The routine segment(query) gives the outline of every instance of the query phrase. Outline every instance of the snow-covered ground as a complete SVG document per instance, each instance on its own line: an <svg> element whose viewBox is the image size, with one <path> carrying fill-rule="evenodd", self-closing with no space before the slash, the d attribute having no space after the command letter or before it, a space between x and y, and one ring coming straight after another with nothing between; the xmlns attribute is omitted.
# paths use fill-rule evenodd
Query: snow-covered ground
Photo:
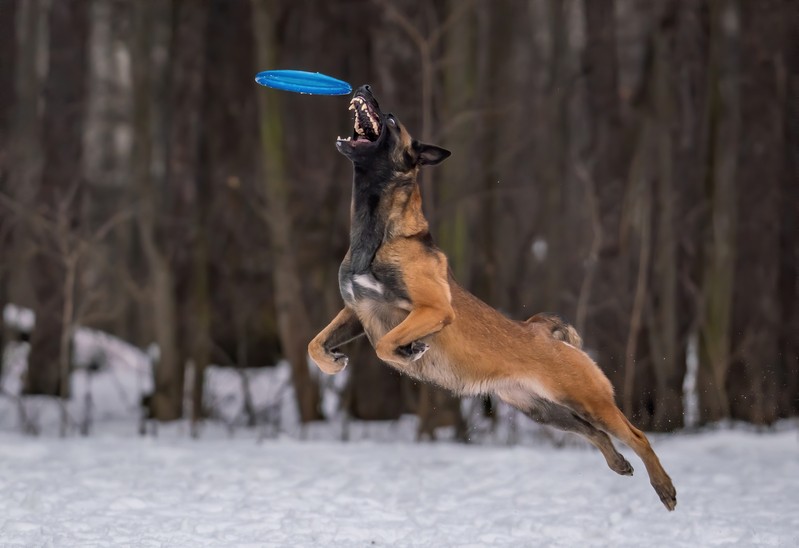
<svg viewBox="0 0 799 548"><path fill-rule="evenodd" d="M323 407L330 422L299 426L287 364L243 370L210 366L206 372L205 401L212 419L202 427L200 439L191 439L185 421L159 428L159 438L136 436L140 397L152 390L152 367L158 352L144 351L106 334L82 328L75 335L71 399L66 406L70 422L66 439L59 438L60 408L52 398L18 396L29 350L27 343L12 343L4 349L0 379L0 548L22 546L141 546L145 547L256 546L686 546L799 546L799 425L786 421L766 433L745 426L725 425L715 430L655 437L652 443L679 491L677 511L668 514L649 485L643 465L627 448L620 447L637 471L633 479L612 474L597 451L573 436L544 429L501 406L496 424L479 417L480 401L464 400L464 411L470 419L472 444L416 444L413 416L390 423L347 422L337 406L347 376L323 377ZM21 309L5 310L3 315L21 325L34 320ZM249 401L259 426L248 429L245 400ZM39 437L21 435L22 424L30 424ZM90 416L90 436L77 435ZM687 395L695 392L687 378ZM453 435L444 428L439 438Z"/></svg>
<svg viewBox="0 0 799 548"><path fill-rule="evenodd" d="M786 423L770 434L738 429L659 437L653 443L678 490L678 508L671 514L664 509L650 487L640 461L624 450L637 470L633 479L612 474L597 451L573 445L560 448L545 445L508 447L477 445L314 441L304 442L284 437L258 442L243 429L232 438L207 430L199 441L187 438L183 429L163 429L159 438L143 438L115 433L97 433L87 438L26 437L12 432L0 432L0 546L227 546L672 546L799 546L799 431Z"/></svg>

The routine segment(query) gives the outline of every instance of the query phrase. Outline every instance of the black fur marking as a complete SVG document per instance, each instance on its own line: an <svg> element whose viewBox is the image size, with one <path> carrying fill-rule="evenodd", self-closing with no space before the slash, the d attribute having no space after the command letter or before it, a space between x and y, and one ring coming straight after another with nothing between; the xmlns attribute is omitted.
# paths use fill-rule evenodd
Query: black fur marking
<svg viewBox="0 0 799 548"><path fill-rule="evenodd" d="M434 242L432 235L428 230L415 236L425 247L428 252L436 253L438 249Z"/></svg>
<svg viewBox="0 0 799 548"><path fill-rule="evenodd" d="M410 297L407 291L402 275L401 269L396 266L381 263L372 265L372 274L384 287L384 300L394 301L400 299L410 301Z"/></svg>
<svg viewBox="0 0 799 548"><path fill-rule="evenodd" d="M634 469L627 460L617 451L612 442L599 423L586 418L581 408L571 402L566 402L562 405L536 397L529 408L524 411L527 416L537 422L551 426L567 432L578 434L589 440L602 451L611 469L621 475L633 475Z"/></svg>
<svg viewBox="0 0 799 548"><path fill-rule="evenodd" d="M410 170L415 166L417 161L414 155L412 155L409 151L405 150L403 153L403 160L404 166L406 170Z"/></svg>
<svg viewBox="0 0 799 548"><path fill-rule="evenodd" d="M407 359L412 359L420 357L423 354L429 349L429 345L420 341L415 341L403 346L397 347L395 351L397 355Z"/></svg>
<svg viewBox="0 0 799 548"><path fill-rule="evenodd" d="M535 398L533 403L528 409L524 410L525 414L530 418L542 424L547 424L562 430L577 433L585 434L594 429L591 425L568 407L540 398Z"/></svg>
<svg viewBox="0 0 799 548"><path fill-rule="evenodd" d="M355 165L353 185L354 216L352 220L350 235L351 261L353 272L358 273L366 272L382 242L386 229L385 222L379 211L381 198L387 186L391 183L393 176L393 171L388 163L374 162L366 167Z"/></svg>

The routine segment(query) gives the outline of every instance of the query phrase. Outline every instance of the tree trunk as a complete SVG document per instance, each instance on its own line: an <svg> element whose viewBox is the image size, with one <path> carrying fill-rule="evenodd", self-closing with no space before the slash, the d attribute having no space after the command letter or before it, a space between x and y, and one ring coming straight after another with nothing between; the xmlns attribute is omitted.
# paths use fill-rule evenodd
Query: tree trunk
<svg viewBox="0 0 799 548"><path fill-rule="evenodd" d="M288 181L284 163L285 159L281 98L279 92L260 89L254 89L258 96L263 174L263 188L266 201L266 219L269 224L273 262L273 283L275 298L276 314L283 353L292 366L292 378L301 420L307 422L320 418L318 385L310 374L307 352L307 344L311 337L311 325L304 302L300 274L297 263L293 224L290 210ZM256 39L256 58L258 67L277 67L277 30L276 3L262 0L252 0L253 12L253 29Z"/></svg>
<svg viewBox="0 0 799 548"><path fill-rule="evenodd" d="M469 278L471 283L469 289L478 297L496 307L497 301L494 281L497 267L497 261L495 244L496 200L494 189L497 178L496 167L496 157L490 113L495 93L494 82L496 72L501 66L502 48L507 47L507 43L501 35L502 20L496 21L502 12L495 13L487 3L478 3L476 7L477 13L477 41L475 66L476 76L476 104L480 111L477 116L477 133L483 135L487 140L475 153L475 157L469 162L471 182L470 186L480 197L480 201L473 208L473 221L481 228L473 233L471 240L473 251Z"/></svg>
<svg viewBox="0 0 799 548"><path fill-rule="evenodd" d="M780 266L778 283L780 308L779 323L780 386L780 416L799 415L799 329L799 236L799 167L799 37L799 10L794 2L787 0L782 5L790 7L784 22L784 40L781 73L783 79L784 145L783 166L781 174L780 248L779 252Z"/></svg>
<svg viewBox="0 0 799 548"><path fill-rule="evenodd" d="M11 20L11 24L18 23L17 33L11 33L10 38L17 40L17 49L14 85L15 93L13 124L13 138L8 144L9 189L16 202L24 208L32 208L35 203L35 196L41 182L42 151L40 118L38 110L41 99L41 84L38 72L37 61L41 54L41 36L44 25L44 10L40 0L29 0L18 3L16 21ZM30 273L36 270L32 263L35 250L31 242L33 228L29 218L19 219L9 243L8 266L15 265L8 274L8 290L17 305L33 308L36 304L33 284L34 278Z"/></svg>
<svg viewBox="0 0 799 548"><path fill-rule="evenodd" d="M673 47L677 2L670 2L659 16L659 23L655 38L652 94L654 102L657 194L657 226L655 262L653 272L653 290L649 306L654 309L649 327L652 362L656 383L655 406L652 429L666 432L683 426L682 383L685 373L684 354L680 349L678 322L679 305L678 292L677 222L673 167L675 160L673 140L673 121L677 112L674 91L673 73L674 65Z"/></svg>
<svg viewBox="0 0 799 548"><path fill-rule="evenodd" d="M10 141L10 133L13 126L13 116L16 96L15 89L17 42L16 30L18 0L8 0L0 4L0 189L5 191L7 184L8 171L10 164L10 159L8 155L8 148ZM2 224L0 224L0 234L2 234ZM2 279L2 272L0 272L0 279Z"/></svg>
<svg viewBox="0 0 799 548"><path fill-rule="evenodd" d="M152 132L152 78L151 42L154 24L153 5L151 0L141 0L135 7L133 39L133 70L134 148L132 161L136 191L140 202L140 211L138 217L138 232L148 272L150 305L152 313L152 331L160 352L154 368L155 392L153 398L154 418L164 421L179 419L182 415L184 366L179 354L177 336L177 314L174 290L174 275L161 247L162 242L157 233L158 223L158 199L151 171L153 151Z"/></svg>
<svg viewBox="0 0 799 548"><path fill-rule="evenodd" d="M732 417L759 424L770 424L778 418L778 347L780 306L778 293L780 210L780 173L785 152L784 135L780 121L785 119L780 100L780 51L783 44L781 0L768 0L753 4L741 2L741 126L746 138L739 143L739 170L738 174L736 254L733 307L733 355L728 386Z"/></svg>
<svg viewBox="0 0 799 548"><path fill-rule="evenodd" d="M737 165L739 130L739 108L737 50L739 16L732 1L710 2L711 16L711 49L709 69L709 101L707 107L709 140L705 189L708 214L705 230L702 284L702 311L700 331L700 359L698 377L701 422L706 423L728 417L730 409L727 391L727 380L731 356L732 298L734 278L736 217Z"/></svg>
<svg viewBox="0 0 799 548"><path fill-rule="evenodd" d="M15 86L17 46L16 26L18 0L10 0L0 4L0 192L12 196L10 176L11 160L9 151L14 123L14 110L16 99ZM8 299L10 264L5 260L0 263L0 352L5 346L2 311ZM2 214L0 218L0 257L8 257L12 254L11 225L12 215Z"/></svg>
<svg viewBox="0 0 799 548"><path fill-rule="evenodd" d="M466 211L462 198L466 193L472 150L472 133L461 130L452 133L445 144L454 154L454 160L444 163L440 169L438 185L440 207L436 218L438 222L438 240L449 260L450 267L461 283L468 287L468 225ZM475 61L474 27L473 12L459 16L446 34L447 50L452 52L444 68L442 119L448 121L454 120L474 106L476 86L474 69ZM462 2L458 0L450 0L447 4L448 13L452 13Z"/></svg>
<svg viewBox="0 0 799 548"><path fill-rule="evenodd" d="M547 247L546 260L545 308L550 311L559 312L564 286L563 274L565 267L563 219L565 208L564 186L568 177L567 168L570 146L568 111L569 76L567 72L568 34L566 7L560 0L551 0L549 4L551 41L551 55L545 93L544 124L549 134L545 146L543 176L545 238Z"/></svg>
<svg viewBox="0 0 799 548"><path fill-rule="evenodd" d="M210 357L210 308L207 270L208 266L205 223L210 187L200 182L208 179L206 153L201 161L200 154L203 138L203 112L206 71L206 37L209 0L174 0L172 7L172 36L169 75L169 137L167 155L167 186L172 197L172 217L183 221L182 225L171 232L171 267L175 275L177 305L181 318L179 329L180 362L192 361L194 368L191 423L196 427L202 416L202 401L204 374Z"/></svg>
<svg viewBox="0 0 799 548"><path fill-rule="evenodd" d="M104 222L112 211L129 211L133 208L128 190L131 185L131 140L123 137L129 135L132 124L131 93L128 68L130 61L130 22L136 7L132 2L93 1L91 5L92 30L90 44L90 70L84 160L85 178L91 195L86 214L92 222ZM152 339L144 339L136 314L140 311L139 295L119 289L130 287L129 280L139 277L137 265L143 263L133 250L137 243L133 241L135 222L109 235L108 244L92 253L87 270L102 270L101 290L108 294L103 303L104 310L113 311L107 318L93 322L93 326L124 338L135 344L148 345Z"/></svg>
<svg viewBox="0 0 799 548"><path fill-rule="evenodd" d="M709 85L708 73L709 59L709 12L706 1L692 3L676 2L677 29L673 47L674 52L673 69L675 88L675 101L678 107L672 120L674 161L672 165L675 207L675 230L679 244L677 248L678 276L678 330L681 354L679 362L683 368L687 365L689 339L697 337L699 311L702 305L698 289L701 285L702 253L700 237L704 220L700 214L705 210L704 184L709 166L707 161L709 142L707 109ZM696 409L692 408L690 416L684 417L695 425ZM695 392L689 395L694 404Z"/></svg>
<svg viewBox="0 0 799 548"><path fill-rule="evenodd" d="M63 280L74 279L74 271L65 268L68 250L57 245L59 240L78 228L81 207L80 196L84 185L82 165L88 74L88 54L89 16L88 3L82 0L67 0L52 4L49 16L49 67L45 88L45 106L43 118L43 146L44 160L41 183L36 200L38 208L47 212L50 218L59 217L59 234L53 234L51 229L38 230L37 239L40 246L34 260L35 270L31 272L36 293L36 324L31 341L28 373L26 377L26 393L68 396L69 362L73 315L74 285Z"/></svg>
<svg viewBox="0 0 799 548"><path fill-rule="evenodd" d="M629 310L632 304L625 271L628 255L620 240L622 209L626 175L635 144L631 136L631 124L627 124L622 116L618 71L616 26L614 0L584 0L586 44L583 56L583 65L586 77L588 123L590 134L588 165L596 193L599 223L602 239L594 274L592 299L584 304L587 329L583 335L588 346L598 351L598 362L615 386L620 387L627 329L626 320L621 311Z"/></svg>

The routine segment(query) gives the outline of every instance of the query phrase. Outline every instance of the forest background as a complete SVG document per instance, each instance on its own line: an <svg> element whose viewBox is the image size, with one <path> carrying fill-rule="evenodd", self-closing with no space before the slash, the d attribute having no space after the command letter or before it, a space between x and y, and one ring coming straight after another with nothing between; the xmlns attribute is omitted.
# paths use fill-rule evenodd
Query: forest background
<svg viewBox="0 0 799 548"><path fill-rule="evenodd" d="M9 304L34 310L35 326L29 334L6 324L4 339L31 339L24 393L68 397L72 338L80 325L102 330L142 348L157 343L151 411L159 420L203 419L203 372L210 363L244 369L289 360L298 412L303 422L321 420L319 378L308 365L306 344L341 307L336 270L348 247L351 165L335 151L334 139L351 131L346 98L297 96L256 86L252 76L262 69L291 68L325 72L355 84L370 83L383 109L396 113L415 137L453 150L452 159L423 175L426 215L458 281L482 299L516 320L544 311L561 314L578 328L590 352L614 384L620 406L642 428L669 432L685 425L685 371L694 368L699 424L732 418L763 425L799 413L799 4L790 0L699 0L695 1L559 0L338 0L1 0L0 5L0 308ZM354 349L343 404L349 416L363 420L392 420L407 412L420 415L420 434L451 424L465 431L459 401L448 393L407 380L379 362L366 343ZM183 405L188 378L192 404Z"/></svg>

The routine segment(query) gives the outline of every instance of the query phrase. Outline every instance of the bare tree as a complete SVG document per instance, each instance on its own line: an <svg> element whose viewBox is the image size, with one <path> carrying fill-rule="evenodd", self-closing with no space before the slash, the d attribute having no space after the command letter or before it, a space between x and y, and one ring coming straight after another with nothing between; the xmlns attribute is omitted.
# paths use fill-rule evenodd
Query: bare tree
<svg viewBox="0 0 799 548"><path fill-rule="evenodd" d="M602 235L601 246L594 268L592 290L593 299L583 303L586 327L586 342L600 353L598 362L616 386L620 385L621 358L624 354L625 326L622 321L622 315L609 303L609 299L619 299L619 308L624 309L629 301L628 291L619 289L627 287L625 251L620 240L624 191L627 171L634 148L634 125L624 114L621 99L617 53L618 47L615 13L615 2L611 0L584 0L583 5L586 39L583 61L586 82L588 125L590 132L589 157L586 163L596 191L599 224L598 229Z"/></svg>
<svg viewBox="0 0 799 548"><path fill-rule="evenodd" d="M179 360L184 363L189 360L193 363L192 422L195 427L202 417L202 399L205 370L210 358L211 344L207 233L205 226L209 201L207 175L203 173L200 152L203 132L202 115L204 84L206 76L206 40L209 0L192 1L174 0L172 7L172 31L168 72L170 101L168 117L167 184L169 188L171 216L182 221L171 233L170 263L175 273L175 288L178 311Z"/></svg>
<svg viewBox="0 0 799 548"><path fill-rule="evenodd" d="M174 275L158 231L159 212L162 205L151 172L153 157L152 58L151 46L154 29L154 7L151 0L145 0L137 3L134 14L133 37L133 126L134 145L132 162L136 192L140 209L137 219L138 234L146 262L149 285L149 300L147 304L152 311L152 325L153 335L159 347L159 357L154 369L155 391L152 402L155 418L161 420L173 420L182 417L184 371L185 365L180 356L177 333L177 305L174 292L175 282Z"/></svg>
<svg viewBox="0 0 799 548"><path fill-rule="evenodd" d="M284 130L280 95L263 90L253 90L258 92L259 119L260 123L263 192L265 203L262 217L270 232L274 265L273 274L276 314L282 349L292 368L294 386L301 418L305 422L320 418L318 403L319 394L317 382L312 378L308 367L307 344L311 337L311 326L303 296L296 256L296 244L292 220L289 216L289 194L283 146ZM256 57L259 68L276 66L279 44L277 37L277 3L258 0L252 0L253 29L256 39Z"/></svg>
<svg viewBox="0 0 799 548"><path fill-rule="evenodd" d="M42 39L45 16L40 0L19 1L16 16L17 32L7 36L17 40L14 86L15 90L14 113L10 140L8 144L8 176L10 193L26 205L32 205L40 182L42 150L39 109L41 97L41 84L38 67L42 51ZM31 307L35 304L29 266L32 259L31 250L26 241L30 234L28 226L24 223L16 225L9 235L9 248L7 264L10 269L8 276L9 295L20 305ZM15 49L9 49L8 55Z"/></svg>
<svg viewBox="0 0 799 548"><path fill-rule="evenodd" d="M781 356L780 387L780 416L789 416L799 414L799 341L796 336L799 331L799 240L796 236L799 232L799 187L796 183L799 178L799 126L796 122L799 118L799 45L795 35L799 27L799 11L793 3L784 1L783 6L791 6L783 20L783 43L781 61L776 68L780 77L781 100L784 110L784 142L785 152L782 160L781 189L779 274L778 281L780 308L779 352Z"/></svg>
<svg viewBox="0 0 799 548"><path fill-rule="evenodd" d="M652 276L652 289L646 308L651 360L657 389L652 427L658 430L672 430L683 426L682 380L685 373L684 352L679 349L684 343L679 331L681 306L678 297L678 278L680 265L678 261L677 199L674 178L674 166L676 159L674 148L674 119L678 112L675 90L674 75L676 59L673 51L676 31L678 4L670 1L663 6L663 12L655 14L657 27L655 31L651 90L655 127L654 143L657 210L652 211L656 220L654 246Z"/></svg>
<svg viewBox="0 0 799 548"><path fill-rule="evenodd" d="M730 416L764 424L799 411L797 236L799 11L794 0L665 2L519 0L515 2L380 0L317 2L194 0L6 0L0 3L0 301L36 309L41 322L32 357L30 390L62 395L68 373L70 332L86 322L142 346L157 341L160 351L153 408L161 420L182 415L186 364L195 364L192 419L201 419L202 368L225 352L241 367L290 360L303 421L319 418L318 390L304 350L313 328L341 304L335 270L346 250L351 168L330 143L347 124L345 98L312 98L257 88L246 74L281 66L307 67L373 86L382 104L399 116L415 136L454 150L453 159L424 177L425 208L456 277L482 299L519 319L547 309L575 322L632 418L646 429L669 430L682 425L682 384L689 338L698 337L703 422ZM413 383L380 364L364 339L354 347L345 404L352 418L385 420L418 411L422 436L458 420L459 402L448 394Z"/></svg>
<svg viewBox="0 0 799 548"><path fill-rule="evenodd" d="M734 278L738 157L737 153L740 133L738 44L739 15L733 2L711 2L711 44L709 73L710 88L707 109L709 136L708 165L705 188L708 210L705 231L702 286L702 305L700 335L700 367L698 376L701 419L706 422L728 417L730 412L727 384L732 342L732 294Z"/></svg>
<svg viewBox="0 0 799 548"><path fill-rule="evenodd" d="M10 164L9 149L11 140L11 131L14 126L15 81L17 60L17 38L15 30L18 4L17 0L13 0L0 5L0 192L9 192L10 180ZM9 257L11 253L11 227L6 217L0 220L0 256ZM7 301L8 287L8 279L10 267L4 260L0 267L0 306ZM0 316L0 352L4 346L3 327L3 321Z"/></svg>
<svg viewBox="0 0 799 548"><path fill-rule="evenodd" d="M774 0L753 5L741 3L740 88L741 127L746 129L746 138L738 143L738 169L736 241L732 314L731 360L728 387L731 416L758 424L770 424L778 418L778 387L779 377L778 336L781 331L778 286L780 243L779 203L781 199L780 174L787 149L784 143L784 129L779 120L785 119L781 102L774 99L781 95L781 51L788 29L783 27L784 3ZM758 299L748 298L748 293L757 287Z"/></svg>
<svg viewBox="0 0 799 548"><path fill-rule="evenodd" d="M8 147L10 143L10 131L13 126L13 109L16 97L15 82L17 59L17 38L15 30L16 26L18 0L11 0L0 5L0 180L6 182L9 166Z"/></svg>
<svg viewBox="0 0 799 548"><path fill-rule="evenodd" d="M37 203L61 220L60 230L70 230L81 222L81 195L84 190L82 165L83 149L83 136L88 75L87 66L87 42L89 27L88 3L82 0L71 0L51 5L49 17L49 66L45 88L45 107L43 119L43 137L44 167L36 198ZM33 333L25 388L27 393L68 396L68 368L71 338L65 332L65 316L71 313L71 305L66 293L75 281L69 277L69 265L56 260L45 248L39 250L33 258L31 274L36 295L36 326Z"/></svg>

